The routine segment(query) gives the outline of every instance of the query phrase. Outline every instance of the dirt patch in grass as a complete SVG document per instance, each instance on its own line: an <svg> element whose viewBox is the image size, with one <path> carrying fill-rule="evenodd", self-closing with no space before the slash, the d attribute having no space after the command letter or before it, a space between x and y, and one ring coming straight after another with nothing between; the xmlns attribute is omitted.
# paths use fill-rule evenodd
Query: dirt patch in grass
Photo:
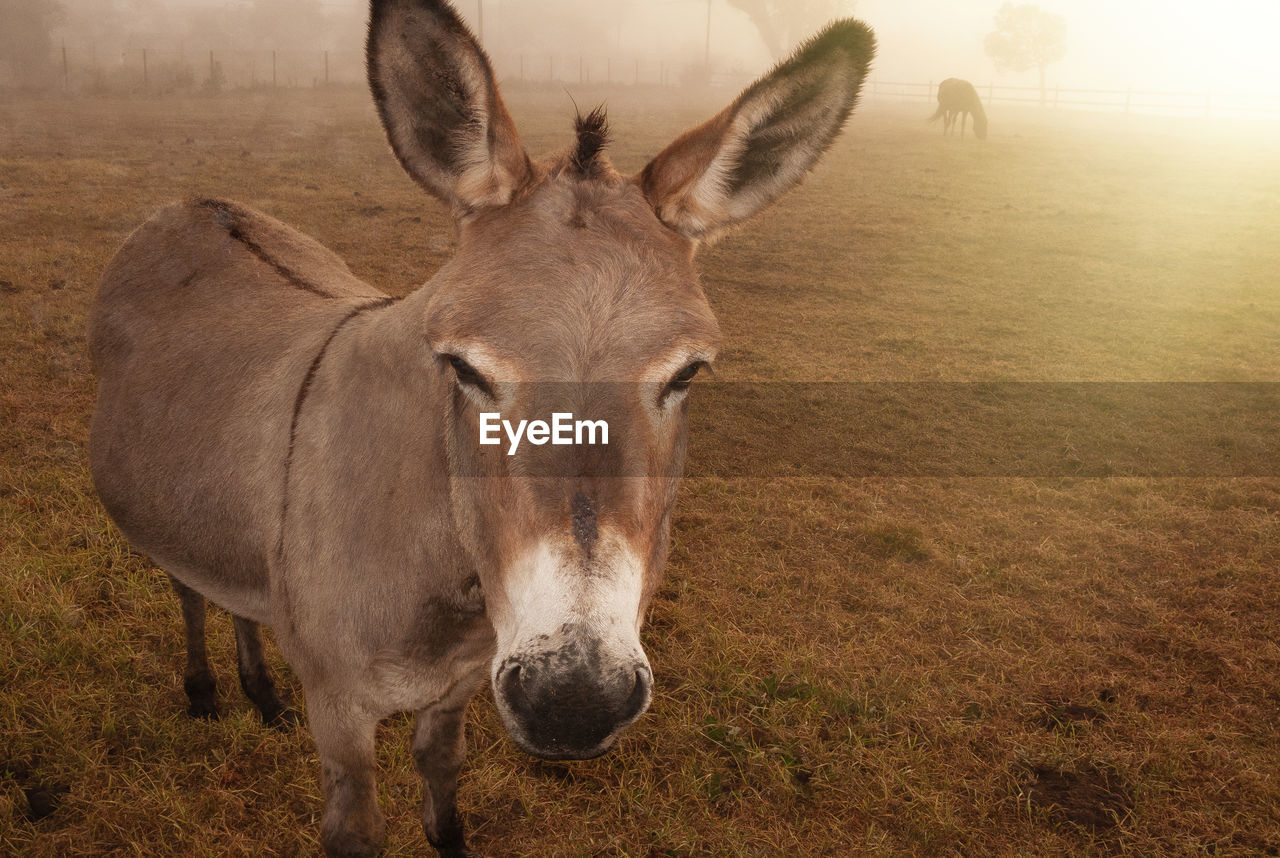
<svg viewBox="0 0 1280 858"><path fill-rule="evenodd" d="M32 822L40 822L53 815L60 808L64 796L71 790L68 785L50 780L35 773L32 762L24 761L1 761L0 766L0 779L11 782L18 787L25 802L21 812L26 819Z"/></svg>
<svg viewBox="0 0 1280 858"><path fill-rule="evenodd" d="M1047 812L1052 819L1074 825L1093 833L1103 832L1121 825L1133 811L1134 805L1130 786L1114 771L1104 767L1086 766L1074 771L1042 765L1030 768L1031 781L1025 787L1026 800L1030 806Z"/></svg>

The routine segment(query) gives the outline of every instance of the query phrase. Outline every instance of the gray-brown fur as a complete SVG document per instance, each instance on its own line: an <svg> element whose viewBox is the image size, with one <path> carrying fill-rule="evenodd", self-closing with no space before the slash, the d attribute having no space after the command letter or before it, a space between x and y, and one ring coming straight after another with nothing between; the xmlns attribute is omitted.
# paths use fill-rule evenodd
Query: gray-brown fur
<svg viewBox="0 0 1280 858"><path fill-rule="evenodd" d="M948 78L939 84L937 92L938 107L929 119L931 123L942 117L944 136L953 132L957 117L960 121L960 136L964 138L965 124L969 115L973 115L974 131L978 139L985 139L987 135L988 123L986 114L976 89L969 81L953 78Z"/></svg>
<svg viewBox="0 0 1280 858"><path fill-rule="evenodd" d="M457 253L425 287L396 302L354 278L342 262L312 240L260 213L227 201L195 200L164 209L132 234L106 271L91 318L90 343L100 389L89 442L93 477L106 508L130 540L173 577L187 620L193 712L205 715L215 693L202 642L205 597L235 615L242 685L268 721L288 718L262 662L258 623L267 623L302 684L326 793L321 839L329 855L374 855L385 827L376 799L374 736L378 720L396 711L418 711L413 757L426 785L422 819L429 839L447 856L467 855L455 801L466 702L488 681L507 729L521 747L547 758L602 754L648 704L653 676L639 643L640 621L660 579L686 439L685 394L673 381L713 358L721 337L691 263L698 242L741 221L800 178L837 132L856 95L873 44L865 27L841 24L805 50L801 76L787 65L735 102L730 112L671 144L638 178L620 176L603 156L604 117L565 154L536 163L525 155L485 57L447 3L428 0L374 0L369 45L371 83L392 147L411 176L451 206L458 219ZM543 416L559 404L538 381L581 388L578 404L611 420L608 449L528 448L515 458L478 443L477 412L492 408L512 420ZM753 149L759 139L786 175L727 181L735 152ZM553 476L530 475L549 462Z"/></svg>

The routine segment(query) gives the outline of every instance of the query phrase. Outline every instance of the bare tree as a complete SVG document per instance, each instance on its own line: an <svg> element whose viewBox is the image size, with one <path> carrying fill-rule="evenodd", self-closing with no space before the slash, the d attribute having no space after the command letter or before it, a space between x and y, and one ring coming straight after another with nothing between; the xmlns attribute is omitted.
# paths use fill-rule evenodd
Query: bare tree
<svg viewBox="0 0 1280 858"><path fill-rule="evenodd" d="M53 47L52 30L64 21L65 10L59 0L0 0L0 54L0 63L8 66L13 81L21 87L45 87L53 80L51 57Z"/></svg>
<svg viewBox="0 0 1280 858"><path fill-rule="evenodd" d="M995 14L995 30L987 35L984 42L985 51L999 70L1022 72L1036 66L1039 72L1040 102L1044 106L1046 100L1045 72L1047 65L1060 59L1065 55L1067 26L1063 16L1044 11L1034 4L1014 4L1007 1Z"/></svg>
<svg viewBox="0 0 1280 858"><path fill-rule="evenodd" d="M788 54L799 41L815 32L831 20L849 14L852 10L853 3L848 0L729 0L729 4L746 14L756 27L765 45L775 59L779 59Z"/></svg>

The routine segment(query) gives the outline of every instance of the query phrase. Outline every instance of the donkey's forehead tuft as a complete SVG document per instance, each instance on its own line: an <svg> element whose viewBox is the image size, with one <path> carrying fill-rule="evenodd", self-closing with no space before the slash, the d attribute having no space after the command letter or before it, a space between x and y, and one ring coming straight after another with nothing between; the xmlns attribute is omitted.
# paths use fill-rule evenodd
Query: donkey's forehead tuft
<svg viewBox="0 0 1280 858"><path fill-rule="evenodd" d="M577 115L575 122L576 141L569 160L570 167L577 173L585 177L592 177L604 166L601 157L605 149L611 140L607 116L603 104L592 110L587 116Z"/></svg>

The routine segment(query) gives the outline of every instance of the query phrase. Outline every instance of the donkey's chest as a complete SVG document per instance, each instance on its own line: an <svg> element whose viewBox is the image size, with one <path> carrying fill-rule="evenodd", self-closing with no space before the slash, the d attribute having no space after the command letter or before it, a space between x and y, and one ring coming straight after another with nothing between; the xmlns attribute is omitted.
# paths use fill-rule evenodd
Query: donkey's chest
<svg viewBox="0 0 1280 858"><path fill-rule="evenodd" d="M454 691L461 684L481 685L487 673L496 647L492 625L483 610L454 611L442 608L430 611L410 631L400 645L379 652L372 661L367 677L379 707L389 712L422 709Z"/></svg>

